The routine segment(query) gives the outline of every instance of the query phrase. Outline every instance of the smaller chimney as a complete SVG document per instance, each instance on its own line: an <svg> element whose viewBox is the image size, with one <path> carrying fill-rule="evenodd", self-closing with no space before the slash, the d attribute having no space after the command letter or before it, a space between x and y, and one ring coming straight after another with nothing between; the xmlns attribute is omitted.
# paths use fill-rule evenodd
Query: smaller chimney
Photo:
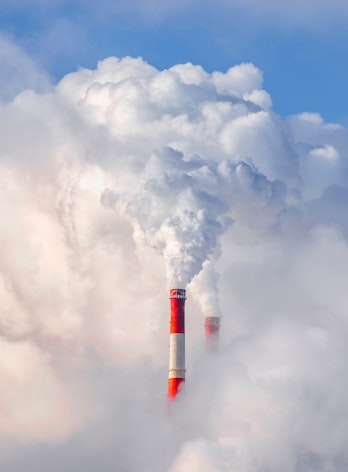
<svg viewBox="0 0 348 472"><path fill-rule="evenodd" d="M219 338L220 318L215 316L210 316L212 317L206 317L205 320L206 347L206 351L209 352L218 352Z"/></svg>

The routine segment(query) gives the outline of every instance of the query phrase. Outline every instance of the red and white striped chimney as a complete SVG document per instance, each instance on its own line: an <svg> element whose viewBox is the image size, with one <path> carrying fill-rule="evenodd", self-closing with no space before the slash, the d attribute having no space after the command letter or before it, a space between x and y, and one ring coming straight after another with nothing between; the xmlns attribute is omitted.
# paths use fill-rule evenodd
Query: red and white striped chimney
<svg viewBox="0 0 348 472"><path fill-rule="evenodd" d="M219 342L219 338L220 318L218 317L213 316L209 317L206 317L205 320L206 347L206 351L209 352L216 352L218 349Z"/></svg>
<svg viewBox="0 0 348 472"><path fill-rule="evenodd" d="M168 383L168 397L170 401L174 399L185 381L185 309L186 291L183 289L170 289L170 303L171 307L170 322L170 337L169 360Z"/></svg>

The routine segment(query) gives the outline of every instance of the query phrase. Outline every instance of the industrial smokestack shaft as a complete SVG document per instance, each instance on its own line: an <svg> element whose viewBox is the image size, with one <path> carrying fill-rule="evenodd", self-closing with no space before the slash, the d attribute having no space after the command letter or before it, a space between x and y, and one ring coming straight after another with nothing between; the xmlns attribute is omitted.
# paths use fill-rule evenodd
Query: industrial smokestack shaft
<svg viewBox="0 0 348 472"><path fill-rule="evenodd" d="M218 317L210 316L212 317L206 317L205 320L206 347L206 351L209 352L215 352L218 350L219 340L219 338L220 318Z"/></svg>
<svg viewBox="0 0 348 472"><path fill-rule="evenodd" d="M171 307L170 316L170 337L169 360L168 383L168 394L169 400L173 400L176 396L180 388L185 381L185 309L186 291L183 289L170 289L170 303Z"/></svg>

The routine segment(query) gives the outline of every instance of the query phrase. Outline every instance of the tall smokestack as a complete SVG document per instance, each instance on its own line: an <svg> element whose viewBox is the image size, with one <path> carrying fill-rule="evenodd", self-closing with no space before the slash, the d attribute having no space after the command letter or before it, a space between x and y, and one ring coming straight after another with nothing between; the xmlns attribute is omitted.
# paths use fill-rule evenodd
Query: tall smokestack
<svg viewBox="0 0 348 472"><path fill-rule="evenodd" d="M169 400L173 400L176 396L179 390L181 384L185 383L185 309L186 291L183 289L170 289L170 296L171 313L170 318L170 341L169 360L168 383L168 396Z"/></svg>
<svg viewBox="0 0 348 472"><path fill-rule="evenodd" d="M209 317L206 317L205 320L206 347L206 351L209 352L216 352L218 349L219 342L219 338L220 318L218 317L213 316Z"/></svg>

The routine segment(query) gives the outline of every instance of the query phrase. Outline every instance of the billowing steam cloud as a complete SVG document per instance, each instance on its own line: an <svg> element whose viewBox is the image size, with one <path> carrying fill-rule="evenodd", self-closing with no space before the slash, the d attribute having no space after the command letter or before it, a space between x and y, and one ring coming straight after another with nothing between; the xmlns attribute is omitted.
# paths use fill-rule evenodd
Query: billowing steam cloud
<svg viewBox="0 0 348 472"><path fill-rule="evenodd" d="M157 250L164 258L170 287L185 287L202 269L204 263L217 246L218 238L233 220L224 216L235 214L243 208L245 217L249 217L249 212L245 205L251 196L256 199L261 197L266 208L272 204L279 210L284 204L282 199L285 195L282 187L279 193L276 183L269 182L254 169L243 162L237 164L225 159L219 164L214 161L206 160L194 156L185 161L181 152L175 151L171 148L166 148L158 155L152 156L143 171L145 179L140 171L134 175L134 182L138 178L142 187L139 193L132 194L132 190L123 195L121 206L125 207L136 232L143 234L144 242ZM101 198L105 206L117 206L117 193L106 190ZM269 211L271 219L275 211Z"/></svg>
<svg viewBox="0 0 348 472"><path fill-rule="evenodd" d="M339 125L325 123L318 114L305 113L282 120L273 110L271 98L263 88L261 71L251 64L241 64L226 71L209 73L191 63L160 71L138 58L107 58L94 70L82 69L63 78L53 91L42 95L27 89L0 107L0 179L1 190L0 249L0 381L0 466L10 472L71 469L134 472L256 471L333 472L347 470L346 377L348 350L348 327L346 311L346 275L348 259L348 203L347 131ZM175 402L170 423L166 413L168 287L188 287L187 318L188 371L185 395ZM220 355L211 360L203 354L203 316L223 314Z"/></svg>

